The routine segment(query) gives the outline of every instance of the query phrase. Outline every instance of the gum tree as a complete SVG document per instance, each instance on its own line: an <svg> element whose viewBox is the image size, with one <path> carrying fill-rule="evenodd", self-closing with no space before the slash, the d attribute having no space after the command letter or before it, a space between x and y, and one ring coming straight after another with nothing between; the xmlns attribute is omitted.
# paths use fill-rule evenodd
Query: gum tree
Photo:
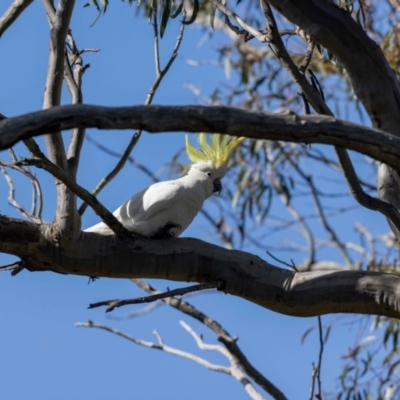
<svg viewBox="0 0 400 400"><path fill-rule="evenodd" d="M2 268L16 274L22 270L47 271L92 277L129 278L153 296L160 293L140 279L145 278L166 278L173 281L198 282L196 289L216 288L274 311L292 316L318 316L334 313L351 313L377 316L384 324L387 336L397 337L400 295L396 256L400 227L399 169L400 165L400 87L398 81L398 4L394 1L382 3L301 0L248 2L236 5L215 0L181 4L152 2L141 5L152 23L155 43L156 77L144 105L121 107L84 104L82 82L87 66L84 62L85 50L80 50L69 27L74 10L74 0L60 0L56 6L49 0L42 0L50 26L50 46L43 110L0 120L0 149L9 151L10 157L1 161L2 171L12 188L13 182L6 171L12 169L27 176L33 183L34 203L29 212L11 196L11 202L26 218L0 215L1 251L18 257L19 261ZM220 236L222 246L191 238L153 240L137 237L122 226L96 196L125 166L143 131L154 133L183 132L216 132L249 138L236 157L226 196L220 201L236 205L234 214L221 206L215 216L204 210L203 214ZM210 19L212 28L226 36L217 56L238 77L236 86L219 88L207 97L208 105L152 105L154 95L177 57L186 24L197 23L207 30ZM113 169L94 189L81 187L76 175L84 162L80 157L87 127L105 130L133 130L132 138ZM244 356L233 337L220 325L185 302L178 301L169 292L162 297L164 301L199 320L213 330L223 345L217 348L232 362L226 370L208 365L204 366L231 375L241 382L251 398L261 398L251 380L275 398L285 398L284 394L256 370ZM393 235L380 236L359 223L356 227L362 239L348 241L344 232L354 227L354 221L339 231L334 226L334 218L349 210L326 204L324 197L329 197L307 161L320 166L327 176L339 177L353 198L352 203L388 219ZM304 263L283 268L278 261L273 264L245 250L247 244L268 249L268 241L261 239L267 223L275 233L296 225L307 245L300 249ZM57 193L56 211L52 222L42 221L42 196L40 183L32 171L39 168L53 176ZM159 39L169 33L169 16L181 18L179 34L170 57L165 65L160 64ZM112 237L81 232L81 218L88 206L115 232ZM32 1L15 1L0 20L0 35L12 33L13 23ZM397 340L393 339L390 359L386 364L388 379L381 381L376 390L387 393L396 391L395 377ZM344 101L370 121L360 125L343 118L339 103ZM281 202L292 219L280 220L272 215L276 202ZM313 215L307 215L298 205L304 195L313 203ZM376 173L377 182L354 162L359 156ZM107 327L90 322L82 325L110 330L142 345L148 344ZM17 157L11 148L22 141L27 150L26 156ZM108 305L110 309L134 302L109 300L92 306ZM64 82L71 98L71 105L60 105ZM357 378L353 386L343 383L343 393L358 393ZM318 365L315 370L316 396L322 397ZM92 5L103 14L109 5L95 1ZM164 345L160 339L156 347L172 353L180 351ZM339 254L340 261L324 252L329 247ZM206 346L195 332L186 326L199 345ZM73 131L68 142L60 133L66 130ZM36 142L38 136L44 136L45 149ZM299 245L291 243L287 251L299 250ZM251 225L255 220L258 225L257 238ZM321 144L334 148L335 157L328 151ZM379 22L382 15L387 16L388 24ZM320 221L317 229L312 219ZM318 237L322 228L324 241Z"/></svg>

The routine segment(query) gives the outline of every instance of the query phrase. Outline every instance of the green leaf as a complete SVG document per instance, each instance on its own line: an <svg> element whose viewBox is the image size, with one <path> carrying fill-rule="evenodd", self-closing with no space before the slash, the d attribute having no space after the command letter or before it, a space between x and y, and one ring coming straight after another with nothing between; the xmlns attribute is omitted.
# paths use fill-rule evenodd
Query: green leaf
<svg viewBox="0 0 400 400"><path fill-rule="evenodd" d="M168 22L171 9L172 2L171 0L167 0L162 15L160 31L160 37L162 38L166 29L167 24Z"/></svg>
<svg viewBox="0 0 400 400"><path fill-rule="evenodd" d="M92 0L91 3L91 4L95 5L95 6L97 9L99 13L101 13L101 9L97 1L98 0ZM89 2L88 4L90 4Z"/></svg>
<svg viewBox="0 0 400 400"><path fill-rule="evenodd" d="M103 10L102 8L103 15L106 11L109 3L108 0L100 0L100 1L103 6Z"/></svg>
<svg viewBox="0 0 400 400"><path fill-rule="evenodd" d="M192 24L196 19L199 11L199 0L194 0L193 13L191 17L188 21L182 21L183 24L188 25Z"/></svg>
<svg viewBox="0 0 400 400"><path fill-rule="evenodd" d="M176 11L176 12L171 15L170 14L170 18L175 18L179 15L181 14L183 7L183 1L178 7Z"/></svg>
<svg viewBox="0 0 400 400"><path fill-rule="evenodd" d="M213 31L214 29L214 22L216 11L216 7L212 4L211 3L210 18L210 25L212 29Z"/></svg>

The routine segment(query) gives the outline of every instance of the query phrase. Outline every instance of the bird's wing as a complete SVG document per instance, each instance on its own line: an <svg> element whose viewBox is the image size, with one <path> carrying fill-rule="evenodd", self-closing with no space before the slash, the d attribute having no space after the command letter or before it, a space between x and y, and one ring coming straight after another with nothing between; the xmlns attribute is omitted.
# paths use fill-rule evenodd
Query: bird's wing
<svg viewBox="0 0 400 400"><path fill-rule="evenodd" d="M136 194L119 208L114 214L123 221L130 219L136 222L146 221L160 212L170 208L177 201L178 201L183 192L183 187L179 179L171 181L159 182Z"/></svg>

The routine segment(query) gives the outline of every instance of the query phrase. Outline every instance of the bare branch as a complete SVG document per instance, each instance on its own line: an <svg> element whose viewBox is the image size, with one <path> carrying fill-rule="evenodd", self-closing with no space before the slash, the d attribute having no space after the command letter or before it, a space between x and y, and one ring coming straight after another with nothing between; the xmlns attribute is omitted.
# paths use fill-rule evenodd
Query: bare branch
<svg viewBox="0 0 400 400"><path fill-rule="evenodd" d="M192 335L200 349L218 351L221 353L231 361L231 366L227 367L220 365L214 364L194 354L169 346L164 343L160 334L156 330L153 332L157 338L158 343L149 342L138 339L106 325L95 323L89 320L87 323L76 323L75 326L80 327L95 328L102 329L117 335L134 343L142 346L163 351L167 353L187 359L192 361L212 371L221 372L230 375L239 381L253 400L262 400L262 396L257 392L251 383L234 363L227 352L222 346L205 344L201 338L186 324L182 320L180 323L186 331Z"/></svg>
<svg viewBox="0 0 400 400"><path fill-rule="evenodd" d="M224 282L211 282L213 283L208 283L181 288L172 290L162 293L138 298L122 300L117 299L98 302L96 303L91 303L88 308L90 309L95 308L102 306L108 306L105 312L110 312L119 307L132 304L137 304L148 303L167 298L167 297L180 296L198 291L208 290L213 289L223 290Z"/></svg>
<svg viewBox="0 0 400 400"><path fill-rule="evenodd" d="M264 33L262 33L257 30L249 25L244 21L235 13L229 9L219 1L217 0L211 0L211 1L215 6L217 8L224 14L228 17L233 19L234 20L245 30L255 37L261 42L268 42L269 40L268 36Z"/></svg>
<svg viewBox="0 0 400 400"><path fill-rule="evenodd" d="M23 206L19 204L15 198L15 188L14 183L12 179L7 172L4 167L5 166L6 167L10 166L6 163L0 160L0 170L8 184L9 188L9 194L8 199L11 205L17 210L24 216L29 219L37 223L43 222L32 213L28 212ZM23 168L19 168L20 171Z"/></svg>
<svg viewBox="0 0 400 400"><path fill-rule="evenodd" d="M0 266L0 272L9 271L11 271L12 275L16 275L16 273L19 273L14 271L19 271L23 269L24 267L22 262L21 261L15 262L14 262L10 264L2 266Z"/></svg>
<svg viewBox="0 0 400 400"><path fill-rule="evenodd" d="M300 5L297 1L289 0L270 0L271 5L275 8L290 21L299 26L318 43L334 54L343 65L351 81L351 85L356 95L363 104L374 126L399 136L400 118L398 111L400 100L400 85L394 72L386 60L381 49L364 31L361 25L348 14L343 12L334 2L302 1ZM393 209L400 210L400 199L398 195L400 188L400 180L396 178L397 174L396 169L389 168L383 159L378 175L378 195L383 201L378 207L389 209L385 206L386 202L391 204ZM400 239L398 217L395 221L385 212L393 231ZM336 149L341 163L345 160L344 149ZM364 203L359 202L366 207L371 203L371 199L366 199L361 193L360 198ZM351 180L346 176L350 187L356 179L354 175ZM360 188L356 186L350 190L357 194ZM353 175L353 170L351 169L346 173ZM377 207L378 203L374 201L373 207Z"/></svg>
<svg viewBox="0 0 400 400"><path fill-rule="evenodd" d="M154 9L153 16L154 37L155 45L155 56L156 78L148 93L144 104L147 106L151 104L155 94L161 82L169 70L177 56L183 37L185 25L182 23L172 54L164 69L160 70L159 50L158 41L158 34L157 13ZM109 183L115 178L125 165L129 157L140 138L142 131L141 129L137 129L119 160L113 169L101 180L91 194L96 195ZM83 215L87 207L87 203L83 203L79 209L79 214ZM185 13L183 19L185 21Z"/></svg>
<svg viewBox="0 0 400 400"><path fill-rule="evenodd" d="M288 195L282 188L278 180L273 180L272 183L275 189L278 193L281 200L283 204L288 210L292 216L295 221L302 227L305 237L308 243L309 256L304 264L303 268L309 269L315 261L315 242L313 234L304 218L290 202Z"/></svg>
<svg viewBox="0 0 400 400"><path fill-rule="evenodd" d="M157 331L153 332L158 339L158 343L149 342L141 340L110 327L106 325L95 323L89 320L87 323L76 323L75 326L80 327L96 328L105 330L109 332L113 333L130 341L136 344L146 347L164 351L171 354L184 358L188 359L195 362L204 367L213 371L222 372L229 375L230 373L229 367L220 366L220 365L213 364L202 358L195 355L172 347L164 344L161 337Z"/></svg>
<svg viewBox="0 0 400 400"><path fill-rule="evenodd" d="M32 206L30 214L33 218L29 218L41 224L42 220L43 199L41 186L37 178L28 170L15 165L18 161L12 148L8 149L14 164L7 163L0 161L1 165L5 167L13 169L21 173L27 177L31 181L32 185Z"/></svg>
<svg viewBox="0 0 400 400"><path fill-rule="evenodd" d="M316 396L318 396L318 398L322 400L322 387L321 378L322 360L324 348L324 342L322 324L322 320L321 316L317 316L318 322L319 342L319 352L317 368L318 372L317 376L318 388L318 392Z"/></svg>
<svg viewBox="0 0 400 400"><path fill-rule="evenodd" d="M96 197L91 194L85 189L79 185L63 170L48 160L43 156L42 158L26 159L21 159L18 163L18 165L32 165L45 170L63 183L70 190L89 204L95 212L110 228L115 234L123 240L128 241L132 240L133 236L114 216L111 212L110 212L98 201Z"/></svg>
<svg viewBox="0 0 400 400"><path fill-rule="evenodd" d="M94 51L98 52L100 50L93 49L78 51L71 30L68 28L67 38L69 47L64 58L64 77L72 99L72 104L81 104L83 100L81 86L82 76L88 65L84 66L82 61L81 54L86 51ZM85 129L78 129L73 130L67 156L69 171L72 177L76 177L77 170L79 165L80 153L83 143L85 135ZM51 26L54 27L57 23L57 17L56 10L52 2L46 1L45 4L47 13ZM71 64L68 57L69 55L71 58ZM74 70L71 69L73 65Z"/></svg>
<svg viewBox="0 0 400 400"><path fill-rule="evenodd" d="M167 299L163 299L162 301L174 308L188 315L202 323L215 333L218 337L218 340L222 342L229 351L231 356L236 357L236 363L238 363L246 374L275 399L280 400L286 400L286 398L282 392L266 378L250 363L237 344L237 338L232 337L219 323L197 309L189 303L184 301L173 298L169 298ZM132 279L132 282L150 294L161 293L145 282L139 279Z"/></svg>
<svg viewBox="0 0 400 400"><path fill-rule="evenodd" d="M65 78L72 100L72 104L81 104L83 100L82 90L81 90L83 74L88 67L88 65L83 65L83 61L81 56L82 52L78 51L73 37L70 30L67 36L70 53L66 53L71 57L71 62L66 56L64 62ZM70 175L76 177L78 169L81 151L85 136L85 129L75 128L72 133L68 150L67 157Z"/></svg>
<svg viewBox="0 0 400 400"><path fill-rule="evenodd" d="M230 354L229 350L224 347L220 345L213 345L207 344L203 341L202 337L195 332L188 324L183 321L180 321L181 326L193 337L196 343L201 350L212 351L218 352L227 358L230 363L229 374L241 383L244 387L247 393L252 399L257 400L264 400L260 393L257 392L254 386L245 374L241 370L238 363L236 358Z"/></svg>
<svg viewBox="0 0 400 400"><path fill-rule="evenodd" d="M14 1L6 11L0 19L0 38L6 30L11 26L20 15L33 1L34 0L14 0Z"/></svg>
<svg viewBox="0 0 400 400"><path fill-rule="evenodd" d="M309 84L305 77L293 62L283 43L270 6L266 0L260 0L263 11L268 23L271 44L273 44L275 49L275 53L293 79L300 87L307 99L316 111L320 114L333 116L332 112L326 104L316 89L316 88ZM400 232L400 214L394 205L382 200L370 196L364 192L359 182L356 172L346 149L351 147L336 145L335 150L337 155L350 190L355 200L365 207L375 211L379 211L390 220Z"/></svg>

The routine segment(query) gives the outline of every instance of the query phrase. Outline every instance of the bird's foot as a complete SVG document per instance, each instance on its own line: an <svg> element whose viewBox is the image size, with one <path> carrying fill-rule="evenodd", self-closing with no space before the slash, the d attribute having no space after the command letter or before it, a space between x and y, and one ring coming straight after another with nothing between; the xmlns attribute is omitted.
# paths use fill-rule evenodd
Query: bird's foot
<svg viewBox="0 0 400 400"><path fill-rule="evenodd" d="M175 237L175 234L171 230L175 228L179 230L181 230L181 225L172 222L168 222L163 226L158 229L155 233L150 236L151 239L163 239Z"/></svg>

